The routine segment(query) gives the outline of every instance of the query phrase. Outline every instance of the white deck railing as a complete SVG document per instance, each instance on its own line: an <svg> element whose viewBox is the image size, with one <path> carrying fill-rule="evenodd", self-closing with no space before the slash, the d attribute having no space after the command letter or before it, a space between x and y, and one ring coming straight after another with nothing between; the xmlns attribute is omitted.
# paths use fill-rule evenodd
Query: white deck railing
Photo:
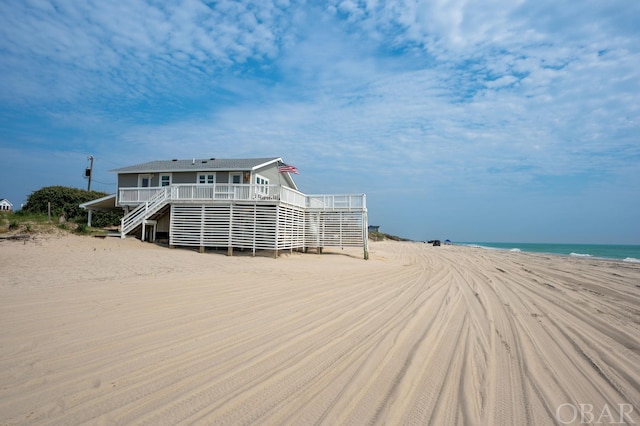
<svg viewBox="0 0 640 426"><path fill-rule="evenodd" d="M138 188L119 188L118 193L118 205L125 206L137 206L150 200L159 192L170 191L167 199L174 201L213 201L217 200L254 201L262 201L277 200L300 207L308 207L307 196L301 192L285 186L278 185L232 184L199 185L191 184L175 184L168 187Z"/></svg>
<svg viewBox="0 0 640 426"><path fill-rule="evenodd" d="M306 195L306 207L310 209L327 210L340 210L344 209L353 210L364 210L366 207L366 198L365 194L341 194L337 195Z"/></svg>
<svg viewBox="0 0 640 426"><path fill-rule="evenodd" d="M155 194L164 189L161 187L133 187L129 188L119 188L118 199L118 205L138 205L147 201L152 198Z"/></svg>
<svg viewBox="0 0 640 426"><path fill-rule="evenodd" d="M237 184L220 184L210 185L188 184L174 184L169 187L156 187L144 188L138 187L120 188L118 192L118 206L137 206L150 200L160 192L168 191L166 199L172 201L207 201L222 200L245 201L261 201L278 200L293 205L313 209L329 210L342 209L354 209L361 210L366 209L365 194L323 195L306 195L291 188L279 185Z"/></svg>

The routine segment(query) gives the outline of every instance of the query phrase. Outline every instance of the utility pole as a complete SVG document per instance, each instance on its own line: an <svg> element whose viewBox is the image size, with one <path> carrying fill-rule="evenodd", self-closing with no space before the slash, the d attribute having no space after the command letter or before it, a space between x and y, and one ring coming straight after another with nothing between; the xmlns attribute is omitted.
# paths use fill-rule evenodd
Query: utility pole
<svg viewBox="0 0 640 426"><path fill-rule="evenodd" d="M94 157L91 154L89 157L88 155L88 160L90 160L90 167L86 169L85 173L85 177L89 178L88 179L88 186L87 191L90 191L91 185L92 174L93 162Z"/></svg>

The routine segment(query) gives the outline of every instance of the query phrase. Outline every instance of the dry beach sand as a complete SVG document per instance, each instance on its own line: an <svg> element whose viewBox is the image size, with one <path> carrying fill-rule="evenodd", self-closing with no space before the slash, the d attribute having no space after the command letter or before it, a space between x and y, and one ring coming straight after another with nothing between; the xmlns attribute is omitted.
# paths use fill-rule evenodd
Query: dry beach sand
<svg viewBox="0 0 640 426"><path fill-rule="evenodd" d="M583 420L640 423L640 264L494 251L454 246L434 247L416 242L371 242L369 261L363 261L361 250L328 250L323 254L284 253L281 257L240 255L163 247L133 239L41 236L25 241L0 241L0 424L165 424L327 424L480 424L484 425L579 424Z"/></svg>

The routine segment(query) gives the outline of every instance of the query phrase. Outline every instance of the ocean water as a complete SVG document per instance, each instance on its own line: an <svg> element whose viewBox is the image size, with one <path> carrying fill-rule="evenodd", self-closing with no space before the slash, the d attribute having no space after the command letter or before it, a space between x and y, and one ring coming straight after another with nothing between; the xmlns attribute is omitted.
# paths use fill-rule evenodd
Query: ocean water
<svg viewBox="0 0 640 426"><path fill-rule="evenodd" d="M534 243L500 243L478 242L466 242L457 244L488 249L541 253L579 257L587 257L611 259L621 260L627 262L640 263L640 245L617 245L595 244L556 244Z"/></svg>

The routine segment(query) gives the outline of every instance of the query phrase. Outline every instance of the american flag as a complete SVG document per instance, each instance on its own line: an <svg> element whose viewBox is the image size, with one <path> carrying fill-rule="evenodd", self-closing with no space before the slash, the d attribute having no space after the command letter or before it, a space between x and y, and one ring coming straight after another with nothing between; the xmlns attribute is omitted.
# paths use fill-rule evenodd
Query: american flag
<svg viewBox="0 0 640 426"><path fill-rule="evenodd" d="M287 172L291 173L298 174L298 170L295 166L284 164L286 163L279 163L278 170L278 172L282 173Z"/></svg>

